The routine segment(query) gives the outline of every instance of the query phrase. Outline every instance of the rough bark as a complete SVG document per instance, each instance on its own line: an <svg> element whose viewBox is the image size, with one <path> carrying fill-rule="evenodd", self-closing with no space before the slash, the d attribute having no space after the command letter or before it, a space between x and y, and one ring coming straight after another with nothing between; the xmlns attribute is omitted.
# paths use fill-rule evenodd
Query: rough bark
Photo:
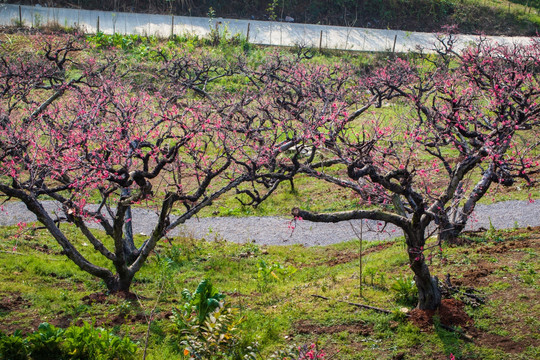
<svg viewBox="0 0 540 360"><path fill-rule="evenodd" d="M441 212L439 216L439 232L438 239L442 242L453 242L460 234L464 230L468 220L473 212L477 203L485 194L493 182L495 176L494 174L495 168L493 164L490 164L486 171L484 172L482 177L477 183L461 208L460 205L461 196L457 195L452 205L446 210ZM459 192L459 186L455 191Z"/></svg>
<svg viewBox="0 0 540 360"><path fill-rule="evenodd" d="M406 217L391 213L375 210L357 210L324 214L317 214L302 210L298 208L293 208L291 212L293 216L302 218L302 219L315 222L326 222L335 223L343 221L358 219L366 219L382 221L391 223L403 229L409 225L409 221Z"/></svg>
<svg viewBox="0 0 540 360"><path fill-rule="evenodd" d="M458 224L452 222L445 216L441 216L439 223L439 229L438 238L439 242L454 243L461 232L465 228L466 223Z"/></svg>
<svg viewBox="0 0 540 360"><path fill-rule="evenodd" d="M122 276L118 274L104 280L108 290L110 293L125 292L129 292L133 280L134 274L127 273Z"/></svg>
<svg viewBox="0 0 540 360"><path fill-rule="evenodd" d="M418 291L418 295L419 299L417 307L423 310L435 310L441 305L441 294L438 285L438 279L432 276L426 263L423 253L425 242L425 232L423 228L418 227L411 229L405 230L405 236L409 257L409 261L411 269L415 274L414 278Z"/></svg>

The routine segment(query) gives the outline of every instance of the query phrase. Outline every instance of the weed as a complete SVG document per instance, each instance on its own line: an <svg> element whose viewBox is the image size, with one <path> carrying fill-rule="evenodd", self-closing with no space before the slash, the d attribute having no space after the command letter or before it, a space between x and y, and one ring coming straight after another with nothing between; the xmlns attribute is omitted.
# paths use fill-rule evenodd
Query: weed
<svg viewBox="0 0 540 360"><path fill-rule="evenodd" d="M196 359L241 359L243 354L250 349L243 350L240 344L240 338L238 334L238 326L242 320L237 314L237 310L232 308L227 304L220 304L213 312L208 313L202 324L198 324L192 321L187 322L186 327L182 333L183 340L180 343L184 349L184 354Z"/></svg>
<svg viewBox="0 0 540 360"><path fill-rule="evenodd" d="M369 267L364 269L363 272L363 283L367 283L367 278L371 279L370 280L370 285L375 288L376 287L380 289L386 289L386 275L383 271L379 271L375 268L373 267ZM378 282L375 281L377 278Z"/></svg>
<svg viewBox="0 0 540 360"><path fill-rule="evenodd" d="M21 360L26 360L28 356L28 345L20 331L16 331L12 336L7 336L0 332L0 358L4 359Z"/></svg>
<svg viewBox="0 0 540 360"><path fill-rule="evenodd" d="M521 280L526 284L531 286L535 284L537 280L537 274L534 272L530 272L520 276Z"/></svg>
<svg viewBox="0 0 540 360"><path fill-rule="evenodd" d="M134 312L134 305L132 301L126 300L124 300L119 303L111 308L111 312L114 313L124 316L126 316Z"/></svg>
<svg viewBox="0 0 540 360"><path fill-rule="evenodd" d="M257 285L261 291L266 291L270 283L283 280L287 276L294 274L298 270L291 265L286 267L281 264L277 263L273 263L269 264L264 260L260 259L258 263L257 278Z"/></svg>
<svg viewBox="0 0 540 360"><path fill-rule="evenodd" d="M16 27L21 28L25 26L25 24L24 20L21 20L17 18L13 18L15 19L11 19L11 21L12 25Z"/></svg>
<svg viewBox="0 0 540 360"><path fill-rule="evenodd" d="M29 335L26 339L28 343L31 356L33 360L62 359L65 355L60 345L63 339L64 329L59 329L47 323L43 323L39 325L37 332Z"/></svg>
<svg viewBox="0 0 540 360"><path fill-rule="evenodd" d="M172 310L176 320L176 324L180 330L181 329L187 326L190 321L192 314L195 314L199 325L202 325L209 314L216 310L220 306L220 302L225 298L225 295L218 291L209 280L203 279L193 293L186 289L182 290L182 297L185 302L181 308Z"/></svg>
<svg viewBox="0 0 540 360"><path fill-rule="evenodd" d="M377 275L377 270L374 268L369 267L364 270L364 275L365 277L369 277L371 281L371 286L374 286L374 280L376 273ZM364 277L364 282L366 282L366 280Z"/></svg>
<svg viewBox="0 0 540 360"><path fill-rule="evenodd" d="M251 256L256 257L260 255L262 253L260 248L258 244L250 242L249 242L242 245L237 254L237 256L242 257L249 257Z"/></svg>
<svg viewBox="0 0 540 360"><path fill-rule="evenodd" d="M72 359L98 359L102 360L125 359L134 359L137 351L137 345L128 338L121 338L116 336L101 328L97 328L92 324L86 323L80 327L73 326L67 329L64 333L64 341L63 346Z"/></svg>
<svg viewBox="0 0 540 360"><path fill-rule="evenodd" d="M43 18L41 14L35 12L33 22L33 27L40 28L43 22Z"/></svg>
<svg viewBox="0 0 540 360"><path fill-rule="evenodd" d="M500 231L496 230L491 220L491 218L489 218L489 228L486 232L485 235L488 240L496 242L500 242L504 240L501 236Z"/></svg>
<svg viewBox="0 0 540 360"><path fill-rule="evenodd" d="M417 288L413 279L412 276L400 276L395 278L395 282L391 285L391 290L395 291L395 297L397 302L404 305L411 306L415 305L418 301L418 297Z"/></svg>
<svg viewBox="0 0 540 360"><path fill-rule="evenodd" d="M0 333L0 358L14 360L26 360L30 357L33 360L58 359L73 359L122 360L134 359L137 351L137 345L127 338L121 338L114 335L105 330L86 323L82 327L72 326L65 330L57 328L47 323L42 323L35 332L24 338L19 330L9 337Z"/></svg>

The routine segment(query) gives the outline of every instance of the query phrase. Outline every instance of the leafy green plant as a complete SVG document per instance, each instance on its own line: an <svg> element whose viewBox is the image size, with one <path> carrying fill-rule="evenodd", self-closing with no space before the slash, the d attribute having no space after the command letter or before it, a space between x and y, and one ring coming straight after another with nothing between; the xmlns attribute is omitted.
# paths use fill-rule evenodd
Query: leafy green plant
<svg viewBox="0 0 540 360"><path fill-rule="evenodd" d="M486 232L485 235L488 240L498 242L503 241L503 239L501 236L500 231L495 228L492 222L491 218L489 218L489 228Z"/></svg>
<svg viewBox="0 0 540 360"><path fill-rule="evenodd" d="M18 329L14 334L10 336L0 333L0 358L8 360L27 360L29 351L28 346L26 339L22 336L20 331Z"/></svg>
<svg viewBox="0 0 540 360"><path fill-rule="evenodd" d="M123 360L134 359L137 351L137 345L128 338L120 338L101 328L95 328L92 324L85 323L82 327L72 326L65 330L57 328L47 323L41 323L36 332L29 334L26 338L22 336L21 331L16 331L11 337L0 333L0 360L44 360L53 359L57 360L68 359Z"/></svg>
<svg viewBox="0 0 540 360"><path fill-rule="evenodd" d="M62 349L61 344L63 340L64 330L53 326L48 323L41 323L39 326L37 331L29 335L26 339L29 347L29 352L32 359L37 360L60 359L66 358L66 355Z"/></svg>
<svg viewBox="0 0 540 360"><path fill-rule="evenodd" d="M110 333L104 329L95 327L92 324L86 323L80 327L71 327L67 329L64 334L65 339L63 345L71 359L88 359L105 360L134 359L137 351L137 345L127 337L121 338Z"/></svg>
<svg viewBox="0 0 540 360"><path fill-rule="evenodd" d="M131 55L135 58L140 60L144 59L151 60L157 52L156 48L157 40L154 36L127 35L116 33L109 35L99 31L98 33L87 37L87 40L98 49L120 49Z"/></svg>
<svg viewBox="0 0 540 360"><path fill-rule="evenodd" d="M118 314L125 317L132 313L136 312L136 310L133 302L129 300L122 300L117 304L115 305L110 308L112 313L117 314Z"/></svg>
<svg viewBox="0 0 540 360"><path fill-rule="evenodd" d="M25 27L25 21L18 18L14 18L12 19L11 20L11 24L15 27Z"/></svg>
<svg viewBox="0 0 540 360"><path fill-rule="evenodd" d="M203 279L199 284L195 291L192 293L187 289L182 290L182 296L185 303L180 309L173 310L173 315L178 316L180 313L185 314L195 313L199 325L202 325L209 314L216 310L220 306L220 302L225 298L225 295L219 292L208 279Z"/></svg>
<svg viewBox="0 0 540 360"><path fill-rule="evenodd" d="M216 15L214 8L210 7L207 14L209 25L210 33L209 31L208 37L209 45L215 46L219 44L221 41L222 35L219 26L222 22L216 22L214 25L215 13Z"/></svg>
<svg viewBox="0 0 540 360"><path fill-rule="evenodd" d="M374 280L376 273L377 275L377 269L375 268L369 267L364 270L364 274L365 278L364 279L364 284L366 281L365 277L366 278L369 277L370 279L371 286L374 286Z"/></svg>
<svg viewBox="0 0 540 360"><path fill-rule="evenodd" d="M35 12L33 22L33 27L39 28L42 25L43 21L43 16L40 14Z"/></svg>
<svg viewBox="0 0 540 360"><path fill-rule="evenodd" d="M410 276L402 276L395 278L395 282L392 284L391 289L396 292L395 297L397 302L405 305L412 306L417 303L418 299L418 292L415 283L414 279Z"/></svg>
<svg viewBox="0 0 540 360"><path fill-rule="evenodd" d="M525 284L530 285L535 285L537 281L538 275L536 271L529 263L525 270L525 274L520 274L520 278Z"/></svg>
<svg viewBox="0 0 540 360"><path fill-rule="evenodd" d="M257 278L257 284L260 290L262 291L267 289L270 283L271 283L283 280L285 277L294 274L297 270L294 266L290 265L286 267L281 264L277 263L272 263L270 264L261 258L258 263Z"/></svg>
<svg viewBox="0 0 540 360"><path fill-rule="evenodd" d="M252 256L256 257L260 255L261 255L261 250L258 244L249 242L244 244L243 244L239 250L238 251L236 255L240 257L248 257Z"/></svg>
<svg viewBox="0 0 540 360"><path fill-rule="evenodd" d="M166 247L164 251L160 252L156 252L156 258L159 268L168 267L166 268L180 267L183 263L182 252L179 246L175 245L171 245L170 247Z"/></svg>
<svg viewBox="0 0 540 360"><path fill-rule="evenodd" d="M266 10L268 13L269 18L273 21L276 21L277 19L277 13L276 13L278 5L279 0L272 0L268 5L267 9Z"/></svg>
<svg viewBox="0 0 540 360"><path fill-rule="evenodd" d="M223 301L225 296L214 287L209 280L203 279L192 294L186 288L182 293L183 299L187 302L181 307L173 310L173 321L179 336L181 349L185 355L192 359L244 359L252 358L248 356L252 348L243 345L239 333L238 326L244 319L238 316L238 310Z"/></svg>
<svg viewBox="0 0 540 360"><path fill-rule="evenodd" d="M227 304L220 304L218 308L213 312L208 314L203 323L199 325L195 322L191 322L182 333L184 340L180 341L185 354L189 354L191 359L242 359L244 353L250 349L244 349L239 344L241 343L238 331L238 325L242 322L242 318L239 318L237 309L232 308Z"/></svg>

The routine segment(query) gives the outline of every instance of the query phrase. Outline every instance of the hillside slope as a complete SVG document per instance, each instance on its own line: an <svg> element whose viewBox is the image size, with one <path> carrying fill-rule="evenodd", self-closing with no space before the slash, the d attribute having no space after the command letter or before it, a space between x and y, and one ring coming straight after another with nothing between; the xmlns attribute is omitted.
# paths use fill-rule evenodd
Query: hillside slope
<svg viewBox="0 0 540 360"><path fill-rule="evenodd" d="M457 25L459 31L465 33L481 33L491 35L526 35L535 36L540 28L540 0L337 0L333 1L319 0L232 0L228 1L208 0L157 0L139 1L115 0L111 1L97 0L82 1L78 0L24 0L8 2L42 6L71 7L117 11L159 13L166 14L256 19L294 19L295 22L375 28L386 28L411 31L439 31L443 25Z"/></svg>

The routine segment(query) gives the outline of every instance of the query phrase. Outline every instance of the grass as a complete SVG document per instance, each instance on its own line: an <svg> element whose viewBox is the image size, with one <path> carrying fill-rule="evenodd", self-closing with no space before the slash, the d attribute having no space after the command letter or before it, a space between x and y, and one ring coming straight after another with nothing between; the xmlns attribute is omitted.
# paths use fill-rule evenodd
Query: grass
<svg viewBox="0 0 540 360"><path fill-rule="evenodd" d="M60 326L92 322L143 343L147 325L147 318L161 291L155 319L151 326L149 359L181 358L177 335L169 318L171 310L181 304L180 291L185 288L193 291L202 278L209 278L244 319L239 331L243 343L259 342L263 355L292 343L303 344L317 341L329 353L339 351L338 359L389 359L394 356L409 359L448 359L451 352L459 359L532 359L539 353L540 339L537 332L540 307L537 301L540 289L538 285L540 242L540 229L503 231L463 236L463 246L444 245L442 254L433 253L431 271L442 279L448 272L454 283L466 288L474 287L486 295L487 303L479 307L467 306L466 311L474 319L474 325L463 329L475 338L474 343L465 342L455 334L439 328L419 329L396 311L403 306L393 285L397 278L411 276L401 238L389 243L364 242L363 271L360 275L358 254L359 242L355 241L323 247L281 246L266 247L251 243L235 244L222 241L207 241L181 237L160 245L148 263L137 275L132 290L140 297L138 302L111 297L105 302L90 303L82 300L85 296L106 290L104 285L80 270L59 253L60 249L44 230L29 230L21 235L17 227L3 227L0 232L0 330L10 333L17 329L27 332L35 329L40 322L47 321ZM277 264L297 270L264 280L258 275L261 259L268 264ZM336 300L344 300L372 305L395 311L391 316L356 308ZM72 236L83 254L94 260L97 256L73 232ZM328 301L313 298L315 293L335 300ZM362 277L362 294L360 298L360 281Z"/></svg>

